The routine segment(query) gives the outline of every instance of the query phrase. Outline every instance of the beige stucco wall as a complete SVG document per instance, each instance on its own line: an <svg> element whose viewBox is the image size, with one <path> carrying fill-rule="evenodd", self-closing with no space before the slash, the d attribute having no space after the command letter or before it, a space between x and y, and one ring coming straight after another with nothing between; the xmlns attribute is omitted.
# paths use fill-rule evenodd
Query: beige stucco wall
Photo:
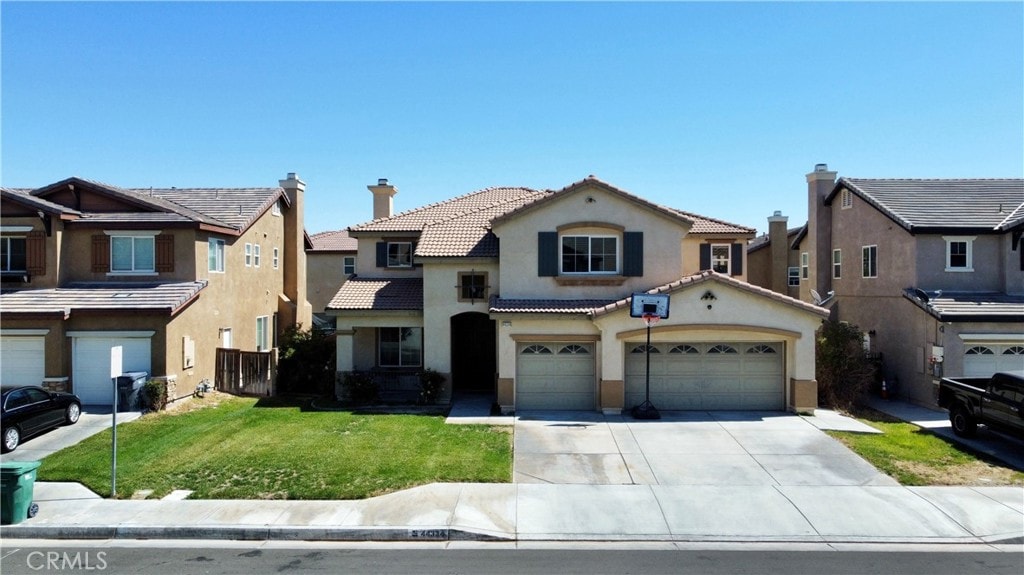
<svg viewBox="0 0 1024 575"><path fill-rule="evenodd" d="M840 279L828 279L836 294L851 297L884 297L899 296L904 288L916 284L917 260L914 237L898 225L856 196L852 208L842 209L837 201L832 203L832 249L842 249L842 274ZM877 278L862 278L862 246L877 245ZM847 308L863 305L870 309L874 304L870 301L852 300ZM831 250L820 257L832 258Z"/></svg>
<svg viewBox="0 0 1024 575"><path fill-rule="evenodd" d="M356 257L356 252L323 252L311 251L306 253L307 273L307 297L311 305L313 313L324 313L326 307L348 277L344 272L344 257Z"/></svg>
<svg viewBox="0 0 1024 575"><path fill-rule="evenodd" d="M461 313L470 312L488 313L488 298L473 302L459 301L459 272L487 273L489 287L488 294L499 293L498 264L494 259L475 259L463 258L463 262L453 259L439 260L431 260L423 267L424 289L424 300L423 323L426 334L424 345L424 366L445 373L451 373L451 318Z"/></svg>
<svg viewBox="0 0 1024 575"><path fill-rule="evenodd" d="M701 271L699 253L701 244L720 244L731 245L737 243L744 245L743 256L742 273L731 275L736 279L747 281L748 273L748 260L745 247L749 238L742 236L717 236L688 234L683 241L682 253L683 257L681 276L695 274Z"/></svg>
<svg viewBox="0 0 1024 575"><path fill-rule="evenodd" d="M331 315L336 315L336 371L341 372L372 369L376 364L376 327L424 327L423 314L417 311L366 311L355 312L349 311L343 312L333 311ZM433 345L431 341L433 334L424 333L424 348Z"/></svg>
<svg viewBox="0 0 1024 575"><path fill-rule="evenodd" d="M600 330L587 316L580 314L491 314L497 323L498 349L498 379L508 378L515 379L517 355L517 339L523 340L534 336L549 341L574 341L573 338L584 337L592 341L600 338ZM597 362L597 379L601 378L601 362ZM596 352L600 355L600 341Z"/></svg>
<svg viewBox="0 0 1024 575"><path fill-rule="evenodd" d="M617 298L636 290L644 290L679 279L683 274L682 240L689 228L683 224L598 187L585 187L550 201L541 206L497 223L493 232L500 238L502 254L500 269L502 281L502 298ZM590 226L575 227L571 232L585 234L591 232L619 237L620 259L622 250L621 231L642 231L644 235L644 277L625 277L620 285L559 285L555 278L538 276L538 231L556 231L561 225L596 222L618 226L620 230Z"/></svg>
<svg viewBox="0 0 1024 575"><path fill-rule="evenodd" d="M362 277L389 278L414 277L422 277L423 266L414 257L414 266L410 268L398 268L376 267L376 244L381 241L398 242L410 241L415 243L418 239L420 233L387 233L379 235L368 236L360 234L358 238L358 249L356 267L356 274Z"/></svg>

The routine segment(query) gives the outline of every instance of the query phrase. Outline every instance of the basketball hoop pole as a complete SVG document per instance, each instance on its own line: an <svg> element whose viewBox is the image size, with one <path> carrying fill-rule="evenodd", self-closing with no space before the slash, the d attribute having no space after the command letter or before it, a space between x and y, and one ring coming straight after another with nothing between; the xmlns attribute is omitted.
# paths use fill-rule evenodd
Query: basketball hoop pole
<svg viewBox="0 0 1024 575"><path fill-rule="evenodd" d="M658 411L650 401L650 353L651 325L657 322L661 318L657 316L649 317L645 313L643 318L647 328L645 352L646 358L645 387L645 401L632 409L633 418L640 419L656 420L661 418Z"/></svg>

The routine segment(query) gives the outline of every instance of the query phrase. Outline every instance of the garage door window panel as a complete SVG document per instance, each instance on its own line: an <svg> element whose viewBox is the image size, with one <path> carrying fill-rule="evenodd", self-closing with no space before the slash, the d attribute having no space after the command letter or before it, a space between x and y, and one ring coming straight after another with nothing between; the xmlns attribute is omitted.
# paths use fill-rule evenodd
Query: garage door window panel
<svg viewBox="0 0 1024 575"><path fill-rule="evenodd" d="M573 345L568 345L561 348L558 353L561 355L585 355L590 353L589 349L581 345L575 344L571 344Z"/></svg>

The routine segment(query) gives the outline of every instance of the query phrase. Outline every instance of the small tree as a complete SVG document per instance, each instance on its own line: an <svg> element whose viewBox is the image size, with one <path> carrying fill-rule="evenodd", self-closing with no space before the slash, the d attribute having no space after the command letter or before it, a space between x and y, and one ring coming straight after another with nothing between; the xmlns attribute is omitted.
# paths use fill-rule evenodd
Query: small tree
<svg viewBox="0 0 1024 575"><path fill-rule="evenodd" d="M876 374L876 367L863 348L863 333L857 326L828 319L818 331L816 346L816 377L818 384L818 403L824 407L848 409L857 404L865 393L870 390Z"/></svg>
<svg viewBox="0 0 1024 575"><path fill-rule="evenodd" d="M280 353L277 380L278 389L285 392L324 394L330 392L335 380L335 345L334 336L317 329L303 330L300 324L285 330L281 337L279 349Z"/></svg>
<svg viewBox="0 0 1024 575"><path fill-rule="evenodd" d="M140 391L144 406L154 411L159 411L165 409L168 401L167 392L167 384L164 380L149 379L143 386Z"/></svg>

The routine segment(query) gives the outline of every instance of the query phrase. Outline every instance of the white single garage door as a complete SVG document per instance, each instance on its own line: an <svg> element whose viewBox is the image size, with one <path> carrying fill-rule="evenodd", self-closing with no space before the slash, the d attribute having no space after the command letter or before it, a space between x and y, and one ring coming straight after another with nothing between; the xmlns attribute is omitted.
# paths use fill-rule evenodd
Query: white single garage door
<svg viewBox="0 0 1024 575"><path fill-rule="evenodd" d="M110 349L115 346L122 346L123 372L143 371L151 374L151 339L148 335L144 337L129 337L77 336L72 338L72 391L87 405L110 405L112 401L112 387L110 367Z"/></svg>
<svg viewBox="0 0 1024 575"><path fill-rule="evenodd" d="M546 342L519 345L516 379L516 410L540 409L551 410L592 410L596 408L596 394L595 343L570 343Z"/></svg>
<svg viewBox="0 0 1024 575"><path fill-rule="evenodd" d="M983 343L973 344L967 343L964 358L964 375L968 377L988 377L997 372L1004 371L1019 371L1024 370L1024 345L1018 344L997 344Z"/></svg>
<svg viewBox="0 0 1024 575"><path fill-rule="evenodd" d="M2 336L0 340L0 383L5 386L12 385L40 385L45 375L45 338L41 336Z"/></svg>
<svg viewBox="0 0 1024 575"><path fill-rule="evenodd" d="M669 410L783 410L785 406L784 363L784 344L780 342L717 343L713 342L695 343L652 343L650 357L650 400L658 409ZM632 407L645 401L646 345L626 343L625 369L626 407Z"/></svg>

